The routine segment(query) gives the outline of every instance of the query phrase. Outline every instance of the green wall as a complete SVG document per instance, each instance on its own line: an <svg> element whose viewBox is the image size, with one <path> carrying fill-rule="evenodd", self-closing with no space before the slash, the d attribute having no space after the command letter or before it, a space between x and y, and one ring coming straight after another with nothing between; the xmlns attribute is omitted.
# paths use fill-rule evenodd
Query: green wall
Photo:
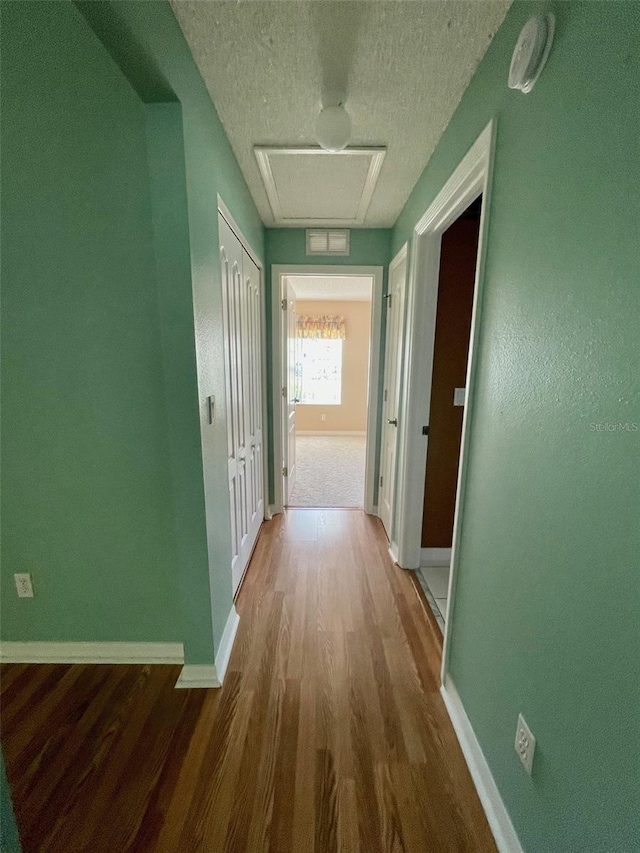
<svg viewBox="0 0 640 853"><path fill-rule="evenodd" d="M120 67L145 101L167 101L167 91L171 91L180 103L183 125L185 184L188 217L189 253L198 383L202 474L204 481L209 570L214 640L218 644L232 603L230 515L227 471L227 450L221 288L217 211L217 195L223 199L258 257L264 259L264 229L216 112L169 4L165 2L130 2L84 2L78 4ZM216 397L217 421L209 426L205 399L212 394ZM190 600L199 598L195 582ZM170 207L171 193L164 197ZM172 231L169 227L165 232L168 239Z"/></svg>
<svg viewBox="0 0 640 853"><path fill-rule="evenodd" d="M165 412L168 441L168 457L173 487L173 528L175 533L184 618L182 628L186 658L190 663L210 661L214 650L212 645L215 628L211 610L201 449L198 419L198 393L196 375L195 339L189 240L188 206L184 149L184 127L180 102L145 103L146 134L158 308L162 334L162 353L165 393Z"/></svg>
<svg viewBox="0 0 640 853"><path fill-rule="evenodd" d="M76 641L181 641L182 613L175 605L178 589L165 418L160 326L157 305L143 105L76 10L70 3L9 3L2 3L2 470L2 635L5 640ZM36 594L32 600L17 600L12 574L31 571Z"/></svg>
<svg viewBox="0 0 640 853"><path fill-rule="evenodd" d="M599 429L596 424L640 424L638 401L639 235L639 80L640 6L636 3L515 3L494 40L428 166L418 182L393 232L394 249L411 236L412 228L490 118L498 123L474 405L470 415L470 446L450 662L452 676L526 853L573 851L619 853L639 849L640 656L638 431ZM524 20L540 8L552 8L558 18L555 42L546 68L531 95L509 91L506 85L510 56ZM522 711L537 739L533 776L526 776L513 747L518 712Z"/></svg>
<svg viewBox="0 0 640 853"><path fill-rule="evenodd" d="M267 384L270 389L273 382L272 343L272 298L271 265L299 265L310 264L314 266L325 265L384 266L384 289L386 293L388 265L390 260L391 229L352 229L350 233L350 254L346 256L306 256L306 229L274 228L266 230L265 248L267 271L266 275L267 289ZM268 449L269 487L269 502L273 504L274 498L275 465L273 444L271 440ZM269 435L273 437L273 404L272 395L268 394L267 402ZM378 420L380 420L382 401L380 389L378 389ZM384 342L386 312L383 311L382 324L382 342ZM380 436L376 436L376 443L379 448ZM378 483L378 470L375 474L375 482ZM382 365L384 354L382 350L381 359ZM376 466L380 462L376 455ZM381 373L380 382L381 387L383 378Z"/></svg>
<svg viewBox="0 0 640 853"><path fill-rule="evenodd" d="M168 3L57 3L3 2L2 7L2 103L3 445L2 636L4 640L93 641L184 641L188 662L210 663L232 604L226 448L216 197L219 192L259 256L263 256L263 229L212 103ZM33 600L17 600L11 574L30 570L37 595ZM204 400L215 393L220 418L208 427Z"/></svg>
<svg viewBox="0 0 640 853"><path fill-rule="evenodd" d="M0 752L0 853L21 853L21 847L12 806L10 790L5 770L4 759Z"/></svg>

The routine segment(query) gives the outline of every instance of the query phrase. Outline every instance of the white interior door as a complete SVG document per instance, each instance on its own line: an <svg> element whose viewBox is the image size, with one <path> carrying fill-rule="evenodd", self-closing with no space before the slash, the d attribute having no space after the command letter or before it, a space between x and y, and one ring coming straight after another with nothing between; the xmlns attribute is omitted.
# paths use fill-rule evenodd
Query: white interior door
<svg viewBox="0 0 640 853"><path fill-rule="evenodd" d="M260 271L248 254L243 252L243 271L245 280L247 297L247 312L246 335L248 342L248 399L245 409L248 436L247 463L249 490L249 539L252 549L264 517L263 445L262 406L262 345L261 322L262 306Z"/></svg>
<svg viewBox="0 0 640 853"><path fill-rule="evenodd" d="M257 535L264 516L264 486L262 472L262 398L261 365L262 357L261 322L260 271L243 248L241 243L224 218L219 216L219 227L224 319L226 398L227 406L228 462L232 560L231 567L234 594L238 588L251 556Z"/></svg>
<svg viewBox="0 0 640 853"><path fill-rule="evenodd" d="M406 274L406 256L390 268L389 279L389 294L387 298L387 319L384 378L382 440L381 449L379 495L378 500L379 514L389 538L392 534L395 489L399 414L398 410L403 342L404 307Z"/></svg>
<svg viewBox="0 0 640 853"><path fill-rule="evenodd" d="M284 346L282 394L283 400L283 421L285 425L283 445L283 454L284 504L288 505L295 483L297 470L296 465L296 407L297 403L295 377L296 347L296 294L288 279L284 277L282 306L286 319L284 325L286 332Z"/></svg>

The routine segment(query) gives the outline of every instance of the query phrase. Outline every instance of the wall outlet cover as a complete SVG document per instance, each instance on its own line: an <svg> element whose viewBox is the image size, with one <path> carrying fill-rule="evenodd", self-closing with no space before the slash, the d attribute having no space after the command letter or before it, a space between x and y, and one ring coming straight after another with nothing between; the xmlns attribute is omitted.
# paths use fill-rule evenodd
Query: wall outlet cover
<svg viewBox="0 0 640 853"><path fill-rule="evenodd" d="M16 587L18 597L23 598L33 598L34 594L31 576L29 573L14 573L14 580Z"/></svg>
<svg viewBox="0 0 640 853"><path fill-rule="evenodd" d="M520 713L518 719L515 742L515 749L527 773L531 775L536 742L535 736L531 732L526 722Z"/></svg>

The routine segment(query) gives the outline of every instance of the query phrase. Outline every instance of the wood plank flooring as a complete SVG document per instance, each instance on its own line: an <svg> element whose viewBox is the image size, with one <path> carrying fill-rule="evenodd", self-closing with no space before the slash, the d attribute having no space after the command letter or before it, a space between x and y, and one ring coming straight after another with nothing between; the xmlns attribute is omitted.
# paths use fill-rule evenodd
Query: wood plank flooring
<svg viewBox="0 0 640 853"><path fill-rule="evenodd" d="M137 851L260 853L493 853L496 849L438 690L439 634L426 615L411 575L391 564L381 523L359 511L292 510L265 524L237 603L242 618L224 686L221 690L174 690L179 666L2 666L2 743L25 853L132 853Z"/></svg>

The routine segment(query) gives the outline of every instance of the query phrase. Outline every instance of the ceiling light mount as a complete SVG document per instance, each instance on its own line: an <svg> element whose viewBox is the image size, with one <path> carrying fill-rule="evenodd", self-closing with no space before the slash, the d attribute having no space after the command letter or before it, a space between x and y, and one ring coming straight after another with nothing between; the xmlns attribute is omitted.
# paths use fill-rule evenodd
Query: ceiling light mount
<svg viewBox="0 0 640 853"><path fill-rule="evenodd" d="M346 101L346 93L339 91L326 91L322 97L322 107L316 120L316 134L318 142L324 150L334 153L341 151L346 147L351 137L351 118L344 105Z"/></svg>

